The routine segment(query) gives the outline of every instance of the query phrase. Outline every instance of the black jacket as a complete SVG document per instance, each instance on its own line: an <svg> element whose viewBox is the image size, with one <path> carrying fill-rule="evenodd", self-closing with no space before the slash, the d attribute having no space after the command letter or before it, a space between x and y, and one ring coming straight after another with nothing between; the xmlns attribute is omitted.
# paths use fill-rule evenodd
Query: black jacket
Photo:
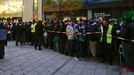
<svg viewBox="0 0 134 75"><path fill-rule="evenodd" d="M99 28L98 24L95 22L89 25L89 32L98 32L98 28ZM91 41L98 41L98 35L96 34L93 34L89 35Z"/></svg>
<svg viewBox="0 0 134 75"><path fill-rule="evenodd" d="M122 27L121 36L122 37L126 39L133 40L134 40L134 24L132 23L127 23Z"/></svg>
<svg viewBox="0 0 134 75"><path fill-rule="evenodd" d="M40 22L36 24L38 25L35 26L35 30L36 36L43 36L43 28L44 28L42 23Z"/></svg>
<svg viewBox="0 0 134 75"><path fill-rule="evenodd" d="M22 23L18 23L15 27L14 29L16 30L14 30L16 35L21 36L25 35L24 34L24 25L23 27Z"/></svg>

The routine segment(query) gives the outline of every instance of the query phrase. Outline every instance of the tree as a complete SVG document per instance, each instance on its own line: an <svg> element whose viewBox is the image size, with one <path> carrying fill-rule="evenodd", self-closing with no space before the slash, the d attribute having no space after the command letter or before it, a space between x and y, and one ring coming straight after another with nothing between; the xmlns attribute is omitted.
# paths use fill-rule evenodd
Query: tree
<svg viewBox="0 0 134 75"><path fill-rule="evenodd" d="M45 12L49 12L53 10L52 4L52 0L43 0L43 9Z"/></svg>
<svg viewBox="0 0 134 75"><path fill-rule="evenodd" d="M65 11L69 11L70 16L73 16L77 11L81 9L83 5L82 4L81 0L59 0L62 1L61 4L61 10ZM75 11L75 12L74 13L74 11Z"/></svg>
<svg viewBox="0 0 134 75"><path fill-rule="evenodd" d="M65 11L69 13L71 17L72 16L76 13L76 12L82 8L83 4L82 5L82 0L44 0L44 2L43 6L44 4L43 8L45 12L58 12L60 16L62 13L61 12ZM75 12L74 13L74 11L75 11Z"/></svg>

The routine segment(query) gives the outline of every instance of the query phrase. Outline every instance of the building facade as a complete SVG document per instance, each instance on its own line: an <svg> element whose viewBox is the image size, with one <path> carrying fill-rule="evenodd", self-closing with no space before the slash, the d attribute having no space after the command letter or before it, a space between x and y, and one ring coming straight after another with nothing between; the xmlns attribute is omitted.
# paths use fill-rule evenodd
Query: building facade
<svg viewBox="0 0 134 75"><path fill-rule="evenodd" d="M33 19L38 20L42 20L42 0L0 0L0 21L13 21L13 22L17 21L21 21L25 22L28 21L32 21Z"/></svg>
<svg viewBox="0 0 134 75"><path fill-rule="evenodd" d="M6 20L15 21L19 19L21 21L28 22L26 21L39 20L45 20L43 19L47 18L55 13L60 13L60 15L64 18L68 18L69 14L70 16L69 10L64 10L61 8L59 7L63 4L59 4L61 3L57 1L62 1L64 0L0 0L0 21ZM82 4L81 8L77 10L71 10L72 13L75 12L72 16L80 18L82 17L88 19L94 18L95 20L97 17L101 17L116 18L128 17L130 16L134 18L134 10L133 12L134 6L134 0L80 0ZM47 6L46 1L48 1L48 3L50 3L52 2L53 7L52 7L49 9L45 10L44 8L48 7ZM79 0L75 0L77 1ZM71 2L70 3L71 5ZM53 8L54 7L56 8Z"/></svg>
<svg viewBox="0 0 134 75"><path fill-rule="evenodd" d="M42 6L42 0L23 0L23 13L22 18L23 22L25 22L34 20L38 21L36 20L43 20L43 13L42 8L43 4Z"/></svg>
<svg viewBox="0 0 134 75"><path fill-rule="evenodd" d="M0 0L0 21L4 20L8 20L12 19L21 18L22 16L22 11L23 7L22 9L23 3L23 1L21 0Z"/></svg>
<svg viewBox="0 0 134 75"><path fill-rule="evenodd" d="M88 0L87 4L85 4L85 11L89 10L92 11L92 18L94 18L94 19L98 17L102 17L113 18L118 18L133 17L134 19L134 9L133 11L134 5L134 0ZM88 15L90 15L89 13Z"/></svg>
<svg viewBox="0 0 134 75"><path fill-rule="evenodd" d="M75 11L73 12L77 12L72 16L77 17L86 17L88 19L93 19L91 18L95 19L99 17L105 18L103 17L112 18L119 18L128 17L130 16L134 18L134 12L133 14L134 10L133 12L134 4L134 0L81 0L81 3L83 3L83 5L79 10L78 12ZM45 15L50 15L54 13L58 13L58 11L49 11L43 10L43 13L45 13ZM68 12L69 11L60 11L61 14L62 12L62 16L67 17L69 15ZM56 1L61 1L59 0L53 0ZM44 7L46 6L44 5L43 5Z"/></svg>

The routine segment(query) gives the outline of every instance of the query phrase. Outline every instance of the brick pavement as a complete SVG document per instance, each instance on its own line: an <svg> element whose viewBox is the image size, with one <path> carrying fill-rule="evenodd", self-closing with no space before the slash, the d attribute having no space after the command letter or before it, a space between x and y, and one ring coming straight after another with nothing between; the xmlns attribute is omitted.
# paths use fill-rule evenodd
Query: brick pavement
<svg viewBox="0 0 134 75"><path fill-rule="evenodd" d="M63 55L54 51L47 49L43 49L42 51L34 50L34 47L28 45L15 47L15 42L10 42L9 42L7 47L6 45L6 54L4 59L2 60L0 60L0 75L134 75L134 73L130 73L121 71L118 69L118 66L112 66L110 65L97 62L89 61L80 61L76 60L71 57Z"/></svg>

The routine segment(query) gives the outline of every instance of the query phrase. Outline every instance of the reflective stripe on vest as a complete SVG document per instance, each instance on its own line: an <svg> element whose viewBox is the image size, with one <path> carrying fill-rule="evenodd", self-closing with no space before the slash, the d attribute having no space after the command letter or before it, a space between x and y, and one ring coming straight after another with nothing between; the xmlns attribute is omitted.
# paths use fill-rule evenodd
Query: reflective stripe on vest
<svg viewBox="0 0 134 75"><path fill-rule="evenodd" d="M112 43L112 33L113 25L109 24L108 26L108 30L106 35L107 41L108 44ZM104 30L103 31L103 26L101 24L101 34L102 32L100 42L102 42Z"/></svg>
<svg viewBox="0 0 134 75"><path fill-rule="evenodd" d="M34 24L32 24L31 27L31 32L35 32L35 26L38 24L36 23Z"/></svg>

